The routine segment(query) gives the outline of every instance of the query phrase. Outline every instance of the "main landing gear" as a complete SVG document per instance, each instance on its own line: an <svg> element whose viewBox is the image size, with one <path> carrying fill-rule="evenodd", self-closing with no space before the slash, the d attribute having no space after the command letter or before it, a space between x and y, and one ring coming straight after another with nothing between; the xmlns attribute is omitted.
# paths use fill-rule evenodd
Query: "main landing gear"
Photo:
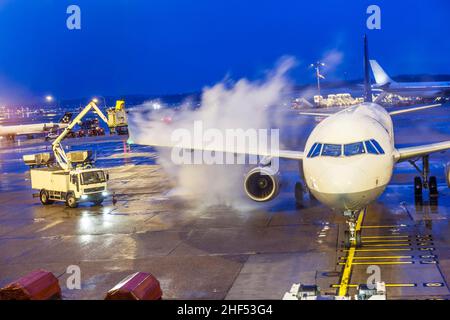
<svg viewBox="0 0 450 320"><path fill-rule="evenodd" d="M419 159L413 160L409 160L410 164L414 166L421 175L414 178L414 190L415 200L416 204L423 202L423 189L429 189L430 203L434 203L437 202L438 193L437 184L437 180L435 176L429 176L429 156L427 155L422 157L422 169L416 163Z"/></svg>
<svg viewBox="0 0 450 320"><path fill-rule="evenodd" d="M353 244L357 247L361 247L362 242L361 241L361 231L356 229L357 220L359 215L359 211L347 211L343 213L347 220L348 229L350 230L344 232L344 244L345 248L350 248Z"/></svg>

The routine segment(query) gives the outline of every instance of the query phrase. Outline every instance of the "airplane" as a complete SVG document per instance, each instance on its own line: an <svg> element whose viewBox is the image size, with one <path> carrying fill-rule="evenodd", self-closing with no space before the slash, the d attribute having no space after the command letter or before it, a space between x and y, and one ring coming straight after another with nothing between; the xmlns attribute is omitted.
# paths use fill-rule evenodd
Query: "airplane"
<svg viewBox="0 0 450 320"><path fill-rule="evenodd" d="M34 134L38 134L45 133L54 132L60 129L67 127L72 117L72 113L66 112L62 118L60 119L59 123L52 123L54 122L46 123L30 124L18 125L4 126L0 125L0 137L6 137L6 139L14 141L17 135L24 135L31 136Z"/></svg>
<svg viewBox="0 0 450 320"><path fill-rule="evenodd" d="M397 94L401 96L409 96L430 98L450 94L450 82L397 82L391 79L387 73L383 69L376 60L370 60L371 68L373 72L376 84L372 86L373 89L380 90L385 93L390 93Z"/></svg>
<svg viewBox="0 0 450 320"><path fill-rule="evenodd" d="M270 201L278 195L280 183L278 174L271 169L267 157L275 157L299 161L300 175L306 184L307 191L321 203L335 211L343 213L347 221L348 229L345 233L344 243L346 247L361 245L361 233L355 229L359 213L383 193L391 179L395 165L401 162L410 161L422 175L414 178L414 188L416 197L421 198L423 189L428 188L433 199L438 195L436 177L429 177L429 155L450 149L450 140L438 143L402 148L396 148L395 143L392 116L437 107L441 104L417 107L389 112L384 108L371 101L372 96L369 76L369 68L367 39L365 36L364 43L365 93L366 101L333 114L319 114L326 118L314 128L308 138L304 150L269 150L263 154L255 151L208 147L203 147L192 144L181 146L187 150L195 150L217 152L242 153L264 157L260 165L249 171L244 179L244 189L249 198L258 202ZM148 134L135 134L131 126L130 139L137 144L148 144ZM302 182L297 182L295 188L295 198L297 203L301 203L305 189ZM151 146L172 148L176 146L167 142L154 142ZM418 158L422 160L422 169L415 163Z"/></svg>

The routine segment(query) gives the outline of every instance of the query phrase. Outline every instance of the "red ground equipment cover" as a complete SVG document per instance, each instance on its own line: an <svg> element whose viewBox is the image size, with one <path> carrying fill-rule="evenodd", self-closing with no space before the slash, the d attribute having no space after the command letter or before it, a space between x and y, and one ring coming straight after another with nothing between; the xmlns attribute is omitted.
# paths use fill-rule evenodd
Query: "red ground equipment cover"
<svg viewBox="0 0 450 320"><path fill-rule="evenodd" d="M38 270L32 272L25 276L11 283L5 287L0 289L0 300L38 300L61 299L61 290L57 278L50 272L43 270Z"/></svg>
<svg viewBox="0 0 450 320"><path fill-rule="evenodd" d="M162 292L159 281L152 275L148 273L138 272L129 276L124 279L113 288L107 292L105 300L160 300L162 297Z"/></svg>

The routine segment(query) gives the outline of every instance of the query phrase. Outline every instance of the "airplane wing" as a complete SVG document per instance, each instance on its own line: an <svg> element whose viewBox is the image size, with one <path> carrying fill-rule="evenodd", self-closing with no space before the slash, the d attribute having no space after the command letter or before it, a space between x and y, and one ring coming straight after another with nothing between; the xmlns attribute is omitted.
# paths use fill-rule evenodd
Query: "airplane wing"
<svg viewBox="0 0 450 320"><path fill-rule="evenodd" d="M397 110L389 112L390 116L397 115L412 112L428 109L438 107L443 105L441 104L431 104L433 105L428 105L411 108L399 110ZM310 112L301 112L298 114L302 115L317 116L328 117L334 114L335 113L330 113ZM379 97L383 95L381 93ZM343 110L339 110L338 112L339 112Z"/></svg>
<svg viewBox="0 0 450 320"><path fill-rule="evenodd" d="M334 113L327 113L311 112L300 112L299 115L317 116L328 117L332 115Z"/></svg>
<svg viewBox="0 0 450 320"><path fill-rule="evenodd" d="M134 136L132 135L129 140L129 143L145 145L149 145L155 147L169 148L176 149L193 150L211 152L226 153L243 154L264 157L281 158L295 160L302 160L304 156L304 151L284 150L272 150L268 147L267 150L258 150L258 148L233 146L218 146L198 145L191 143L180 144L169 141L149 141L148 137L138 136L140 135Z"/></svg>
<svg viewBox="0 0 450 320"><path fill-rule="evenodd" d="M446 150L450 149L450 141L446 141L442 142L436 143L426 145L410 147L400 148L397 149L394 157L397 162L405 161L406 160L419 157L433 153L446 151Z"/></svg>
<svg viewBox="0 0 450 320"><path fill-rule="evenodd" d="M421 110L428 109L440 106L442 106L442 104L431 104L433 105L429 105L417 107L407 109L392 111L389 113L391 116L405 113L413 112Z"/></svg>

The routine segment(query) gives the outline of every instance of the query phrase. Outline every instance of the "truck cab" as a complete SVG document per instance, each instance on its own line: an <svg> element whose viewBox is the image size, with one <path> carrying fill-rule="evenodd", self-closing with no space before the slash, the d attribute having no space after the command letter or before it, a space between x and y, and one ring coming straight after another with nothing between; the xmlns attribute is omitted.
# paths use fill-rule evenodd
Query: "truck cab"
<svg viewBox="0 0 450 320"><path fill-rule="evenodd" d="M69 176L69 192L71 192L74 199L66 199L67 205L71 207L72 202L78 203L81 202L92 202L96 204L102 204L104 197L108 196L107 189L107 181L109 177L108 173L101 169L78 169L70 171Z"/></svg>

